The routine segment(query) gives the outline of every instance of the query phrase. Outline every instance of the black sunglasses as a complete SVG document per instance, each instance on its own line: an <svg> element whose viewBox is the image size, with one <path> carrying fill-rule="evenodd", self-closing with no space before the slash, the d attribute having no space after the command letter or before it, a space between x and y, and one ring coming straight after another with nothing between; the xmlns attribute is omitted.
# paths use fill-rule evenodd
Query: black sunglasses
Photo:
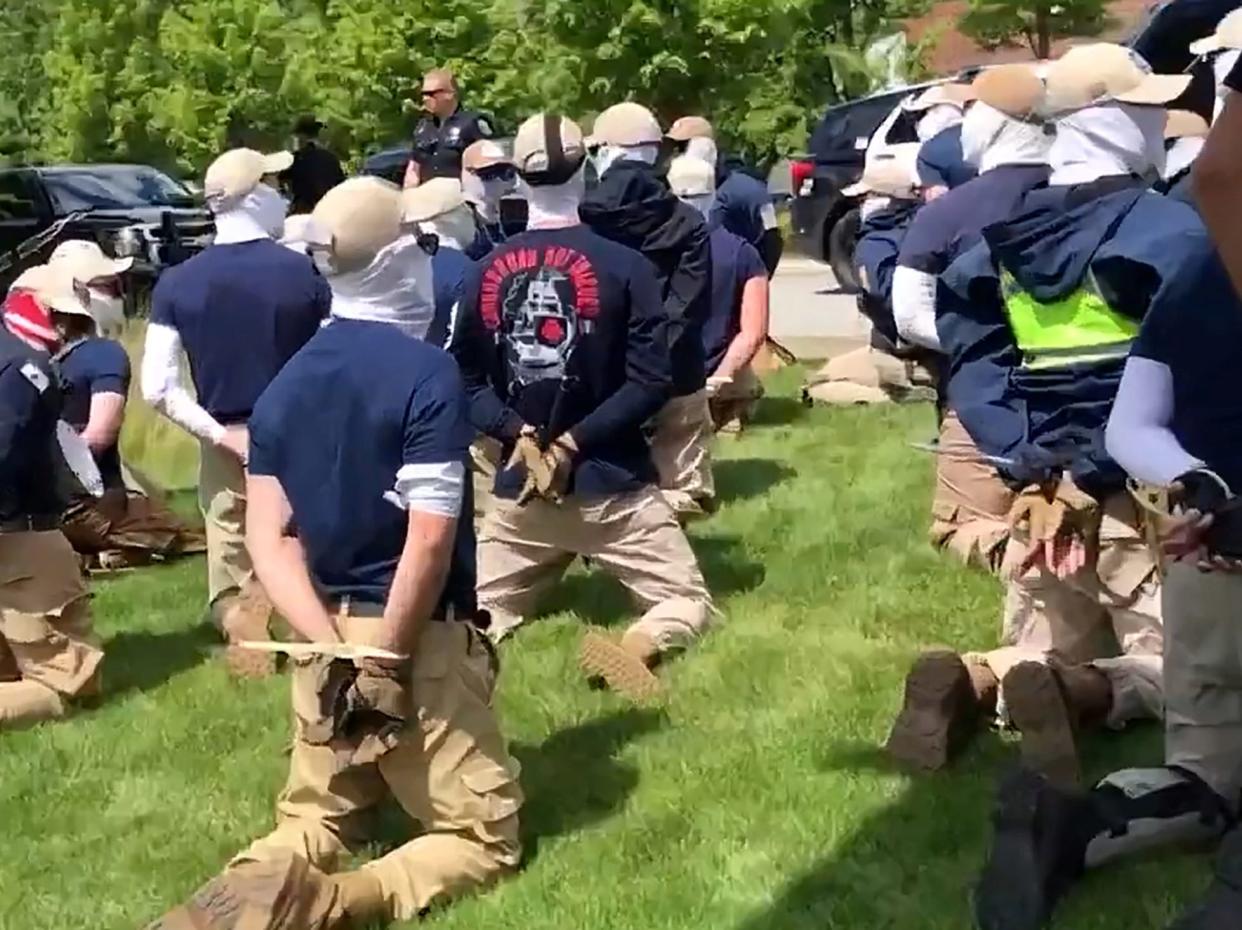
<svg viewBox="0 0 1242 930"><path fill-rule="evenodd" d="M510 165L495 165L478 169L475 173L482 181L504 181L506 182L514 180L516 176L516 169Z"/></svg>
<svg viewBox="0 0 1242 930"><path fill-rule="evenodd" d="M448 91L444 89L434 89L430 90L421 90L421 96L425 98L439 96L448 93Z"/></svg>

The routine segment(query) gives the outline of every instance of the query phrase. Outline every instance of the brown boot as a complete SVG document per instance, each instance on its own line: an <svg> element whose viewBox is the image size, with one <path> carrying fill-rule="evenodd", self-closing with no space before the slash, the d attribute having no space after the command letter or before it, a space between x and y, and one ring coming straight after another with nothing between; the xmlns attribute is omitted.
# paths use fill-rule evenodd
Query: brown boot
<svg viewBox="0 0 1242 930"><path fill-rule="evenodd" d="M348 925L336 883L301 857L291 853L282 858L263 862L250 862L228 869L202 886L187 903L177 907L149 926L146 930L336 930Z"/></svg>
<svg viewBox="0 0 1242 930"><path fill-rule="evenodd" d="M1091 666L1062 667L1038 662L1023 662L1007 672L1002 685L1007 709L1012 723L1022 734L1022 753L1025 763L1058 787L1077 788L1082 776L1075 736L1081 727L1098 724L1106 718L1111 706L1112 692L1108 677Z"/></svg>
<svg viewBox="0 0 1242 930"><path fill-rule="evenodd" d="M349 919L351 926L356 927L369 926L369 923L380 919L387 920L392 916L383 888L377 876L371 871L365 868L333 875L331 879L338 892L341 907Z"/></svg>
<svg viewBox="0 0 1242 930"><path fill-rule="evenodd" d="M984 712L981 696L972 682L972 673L978 677L980 690L988 687L986 667L974 665L970 669L958 654L950 650L932 650L924 653L917 659L906 679L904 705L894 724L886 745L888 753L903 767L922 772L937 771L949 763L965 746L973 735Z"/></svg>
<svg viewBox="0 0 1242 930"><path fill-rule="evenodd" d="M220 625L228 644L225 655L226 664L231 674L240 678L262 678L276 674L278 655L241 648L235 644L240 642L266 640L270 638L269 626L272 613L272 606L261 586L252 581L238 594L231 597L219 606Z"/></svg>
<svg viewBox="0 0 1242 930"><path fill-rule="evenodd" d="M580 665L589 678L602 678L609 688L635 702L646 702L656 699L662 693L662 685L651 670L658 662L660 653L654 642L644 633L633 631L627 632L618 643L600 632L592 631L585 635L581 646Z"/></svg>

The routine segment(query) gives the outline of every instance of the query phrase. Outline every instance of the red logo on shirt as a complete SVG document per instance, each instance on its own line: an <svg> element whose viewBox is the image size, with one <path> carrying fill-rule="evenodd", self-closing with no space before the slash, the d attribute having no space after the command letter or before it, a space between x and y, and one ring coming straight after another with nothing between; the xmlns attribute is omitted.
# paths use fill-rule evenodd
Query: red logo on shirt
<svg viewBox="0 0 1242 930"><path fill-rule="evenodd" d="M598 278L589 260L577 250L562 246L552 246L543 249L521 248L510 250L493 260L482 276L480 296L480 310L482 319L489 332L500 328L506 292L514 284L521 282L514 280L519 274L523 282L538 268L555 269L559 274L555 277L567 279L573 292L564 296L567 307L584 320L595 320L601 311Z"/></svg>

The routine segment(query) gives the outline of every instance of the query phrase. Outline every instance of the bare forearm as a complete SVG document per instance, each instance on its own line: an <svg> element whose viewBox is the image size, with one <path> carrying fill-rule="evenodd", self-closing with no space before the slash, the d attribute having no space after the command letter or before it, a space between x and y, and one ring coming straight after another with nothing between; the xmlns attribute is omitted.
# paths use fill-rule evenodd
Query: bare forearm
<svg viewBox="0 0 1242 930"><path fill-rule="evenodd" d="M401 654L412 654L417 643L423 627L439 602L447 576L451 558L451 536L448 546L440 539L419 536L408 540L398 565L385 608L384 621L389 640L388 647Z"/></svg>
<svg viewBox="0 0 1242 930"><path fill-rule="evenodd" d="M257 542L247 541L256 573L274 607L302 637L311 642L336 642L341 638L312 583L306 568L305 556L300 542L291 536Z"/></svg>
<svg viewBox="0 0 1242 930"><path fill-rule="evenodd" d="M714 374L723 377L731 377L744 368L752 361L764 341L764 334L740 332L734 338L730 344L725 356Z"/></svg>

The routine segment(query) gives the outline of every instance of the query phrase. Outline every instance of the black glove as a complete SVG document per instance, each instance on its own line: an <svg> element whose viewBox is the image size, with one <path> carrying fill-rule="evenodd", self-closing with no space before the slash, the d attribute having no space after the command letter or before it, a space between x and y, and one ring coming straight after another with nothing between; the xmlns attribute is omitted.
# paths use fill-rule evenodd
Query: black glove
<svg viewBox="0 0 1242 930"><path fill-rule="evenodd" d="M1204 514L1213 514L1225 505L1234 495L1226 482L1214 473L1204 469L1195 469L1185 473L1177 478L1170 496L1172 505L1183 510L1194 510Z"/></svg>

